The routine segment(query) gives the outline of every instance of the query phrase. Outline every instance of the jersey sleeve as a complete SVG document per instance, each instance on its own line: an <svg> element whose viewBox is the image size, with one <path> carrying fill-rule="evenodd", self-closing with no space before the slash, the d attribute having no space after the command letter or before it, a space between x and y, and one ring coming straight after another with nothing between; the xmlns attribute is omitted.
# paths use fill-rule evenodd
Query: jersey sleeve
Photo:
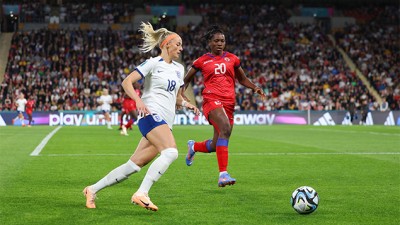
<svg viewBox="0 0 400 225"><path fill-rule="evenodd" d="M202 62L201 57L197 59L193 62L192 67L193 68L197 71L201 70L201 60Z"/></svg>
<svg viewBox="0 0 400 225"><path fill-rule="evenodd" d="M142 78L146 77L147 75L151 73L151 72L154 67L155 62L156 64L156 59L154 58L150 58L145 61L138 66L136 68L137 72L138 71L140 75L141 73Z"/></svg>
<svg viewBox="0 0 400 225"><path fill-rule="evenodd" d="M236 68L240 67L240 59L235 55L233 55L234 61L234 67Z"/></svg>
<svg viewBox="0 0 400 225"><path fill-rule="evenodd" d="M183 87L184 85L184 70L185 72L183 65L181 65L180 68L180 72L181 76L179 76L180 80L179 78L180 84L179 88L180 87Z"/></svg>

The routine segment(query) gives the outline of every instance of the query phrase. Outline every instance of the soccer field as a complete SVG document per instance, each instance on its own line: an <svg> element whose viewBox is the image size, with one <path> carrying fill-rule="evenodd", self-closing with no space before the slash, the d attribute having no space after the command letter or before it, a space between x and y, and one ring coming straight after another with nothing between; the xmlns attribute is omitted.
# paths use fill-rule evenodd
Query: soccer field
<svg viewBox="0 0 400 225"><path fill-rule="evenodd" d="M158 212L149 211L130 203L131 196L137 189L147 170L147 166L124 182L99 192L95 209L86 209L82 191L84 187L97 181L114 168L127 161L135 148L140 136L136 126L127 136L121 136L116 128L109 130L104 126L77 127L73 126L58 127L38 126L29 128L15 127L0 127L0 224L169 224L211 224L294 224L336 225L400 224L400 128L379 126L331 126L327 127L278 125L280 126L235 126L229 145L229 172L238 182L233 186L217 188L218 168L215 154L196 154L194 164L190 167L185 165L186 145L187 139L202 140L212 137L212 126L174 126L174 132L180 156L151 190L150 197L159 208ZM318 209L310 215L301 215L295 212L290 204L290 195L298 186L311 186L318 192L320 199ZM53 130L55 134L47 142L42 142ZM43 150L34 149L41 145ZM32 151L39 156L31 156Z"/></svg>

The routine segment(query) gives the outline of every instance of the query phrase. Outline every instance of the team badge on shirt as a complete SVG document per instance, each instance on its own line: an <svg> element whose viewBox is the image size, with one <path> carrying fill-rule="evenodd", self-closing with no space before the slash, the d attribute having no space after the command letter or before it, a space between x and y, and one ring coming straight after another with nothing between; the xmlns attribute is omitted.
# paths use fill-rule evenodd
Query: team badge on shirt
<svg viewBox="0 0 400 225"><path fill-rule="evenodd" d="M162 118L157 114L152 114L152 116L154 120L154 121L159 122L163 121L162 120Z"/></svg>
<svg viewBox="0 0 400 225"><path fill-rule="evenodd" d="M176 71L177 77L180 78L181 78L181 74L180 71Z"/></svg>

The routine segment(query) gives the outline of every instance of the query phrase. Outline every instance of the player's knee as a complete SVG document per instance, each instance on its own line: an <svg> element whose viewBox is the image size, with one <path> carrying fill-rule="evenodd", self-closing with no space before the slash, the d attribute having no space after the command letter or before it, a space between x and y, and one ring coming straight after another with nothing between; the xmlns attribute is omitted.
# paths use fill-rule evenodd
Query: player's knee
<svg viewBox="0 0 400 225"><path fill-rule="evenodd" d="M177 159L178 157L178 150L175 148L168 148L164 150L161 153L165 158L166 159L171 163Z"/></svg>
<svg viewBox="0 0 400 225"><path fill-rule="evenodd" d="M227 139L231 136L231 130L230 126L221 126L220 133L220 137L224 138L228 138Z"/></svg>

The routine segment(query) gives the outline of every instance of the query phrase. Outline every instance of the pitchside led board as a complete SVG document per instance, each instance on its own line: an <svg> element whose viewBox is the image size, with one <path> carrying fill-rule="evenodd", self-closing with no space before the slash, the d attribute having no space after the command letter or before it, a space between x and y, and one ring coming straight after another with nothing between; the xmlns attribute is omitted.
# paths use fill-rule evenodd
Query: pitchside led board
<svg viewBox="0 0 400 225"><path fill-rule="evenodd" d="M255 111L245 111L235 113L234 121L235 125L271 125L282 124L305 125L325 126L328 125L349 125L350 123L348 112L344 111ZM105 125L104 117L100 111L55 111L51 112L33 112L33 125L64 126L86 126ZM400 111L394 111L382 112L374 111L367 114L366 125L377 125L400 126ZM208 123L206 119L203 115L197 116L188 111L186 112L181 111L176 114L175 121L175 125L207 125ZM16 119L17 112L3 112L0 112L0 126L21 126L21 122ZM111 112L111 121L112 125L119 125L120 117L120 112ZM359 114L352 124L357 125L360 121L361 117ZM27 119L24 124L28 124ZM125 122L127 118L123 118Z"/></svg>

